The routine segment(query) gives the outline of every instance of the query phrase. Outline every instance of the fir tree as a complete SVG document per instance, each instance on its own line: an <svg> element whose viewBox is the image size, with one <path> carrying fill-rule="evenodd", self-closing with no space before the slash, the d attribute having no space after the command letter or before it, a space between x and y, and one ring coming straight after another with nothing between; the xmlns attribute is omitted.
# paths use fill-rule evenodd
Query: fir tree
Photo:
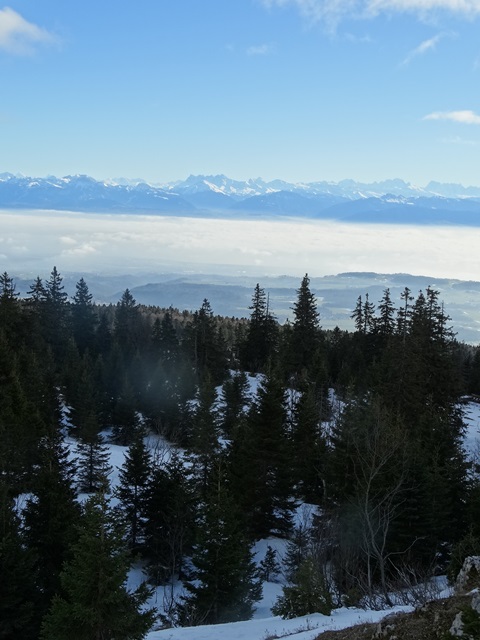
<svg viewBox="0 0 480 640"><path fill-rule="evenodd" d="M295 373L298 372L304 368L308 369L311 365L319 345L320 334L319 329L319 315L316 300L314 295L310 289L310 280L307 273L302 280L301 284L297 292L297 299L293 306L294 318L291 340L291 355Z"/></svg>
<svg viewBox="0 0 480 640"><path fill-rule="evenodd" d="M86 349L92 349L94 344L95 332L97 321L95 310L92 301L93 297L89 290L85 281L82 277L76 285L76 292L73 298L72 315L73 332L74 338L80 353L83 354Z"/></svg>
<svg viewBox="0 0 480 640"><path fill-rule="evenodd" d="M103 496L98 495L89 499L85 506L80 528L78 542L74 545L71 559L67 562L61 575L62 595L54 598L50 611L44 619L41 640L58 640L62 638L73 638L89 640L142 640L151 627L155 618L154 609L141 610L150 594L143 584L134 592L128 591L125 585L130 564L129 556L124 549L122 535Z"/></svg>
<svg viewBox="0 0 480 640"><path fill-rule="evenodd" d="M279 575L281 568L277 560L277 552L269 545L267 545L267 550L264 558L260 561L259 566L259 574L260 578L264 581L270 582L274 582L276 577Z"/></svg>
<svg viewBox="0 0 480 640"><path fill-rule="evenodd" d="M247 408L250 401L249 386L247 377L245 373L241 371L234 374L224 382L222 389L222 403L223 405L221 413L222 428L227 437L230 437L236 425L246 414Z"/></svg>
<svg viewBox="0 0 480 640"><path fill-rule="evenodd" d="M206 492L208 475L212 460L219 451L219 427L218 412L215 405L216 399L216 390L207 371L197 393L197 404L194 410L190 446L193 456L193 464L194 472L198 480L202 494Z"/></svg>
<svg viewBox="0 0 480 640"><path fill-rule="evenodd" d="M47 607L54 594L58 592L60 585L59 575L64 561L68 558L70 548L75 539L75 529L79 515L79 508L73 486L74 466L68 459L68 454L59 432L55 432L43 438L40 444L40 464L33 482L32 491L33 495L28 499L24 512L24 531L28 546L36 555L36 572L39 589L42 595L42 606Z"/></svg>
<svg viewBox="0 0 480 640"><path fill-rule="evenodd" d="M293 506L291 480L291 458L287 434L285 396L285 389L276 376L270 374L259 388L257 396L253 402L247 418L249 437L243 443L247 453L246 466L242 473L244 482L243 490L240 483L239 490L242 495L237 497L243 506L249 520L251 533L254 538L263 538L272 534L283 535L289 531L291 524L291 513Z"/></svg>
<svg viewBox="0 0 480 640"><path fill-rule="evenodd" d="M15 509L13 499L7 486L1 481L0 489L0 640L28 640L38 636L37 603L38 598L35 580L35 565L34 556L31 550L27 549L20 533L20 522Z"/></svg>
<svg viewBox="0 0 480 640"><path fill-rule="evenodd" d="M250 549L243 532L234 503L227 489L221 468L216 468L216 477L212 480L206 503L202 508L198 525L198 537L192 558L195 568L195 582L186 582L186 588L190 595L185 597L181 612L181 618L184 624L212 624L232 622L251 618L254 611L253 604L261 598L261 584L256 576L257 572Z"/></svg>
<svg viewBox="0 0 480 640"><path fill-rule="evenodd" d="M119 508L121 518L126 530L127 541L130 548L134 550L140 545L144 543L147 500L152 462L152 456L144 441L143 434L139 432L125 454L125 460L119 472L119 483L116 489L115 493L120 501Z"/></svg>
<svg viewBox="0 0 480 640"><path fill-rule="evenodd" d="M169 581L173 581L175 575L183 577L184 557L191 552L193 541L195 506L195 501L199 499L195 494L193 484L181 458L174 452L168 462L164 465L156 465L151 474L146 494L145 521L145 541L144 554L147 560L148 572L151 581L155 584L159 584Z"/></svg>
<svg viewBox="0 0 480 640"><path fill-rule="evenodd" d="M241 355L242 361L246 369L255 372L262 371L273 354L275 349L278 337L278 326L276 320L270 312L268 298L263 290L257 282L250 307L251 313L246 336L241 349Z"/></svg>

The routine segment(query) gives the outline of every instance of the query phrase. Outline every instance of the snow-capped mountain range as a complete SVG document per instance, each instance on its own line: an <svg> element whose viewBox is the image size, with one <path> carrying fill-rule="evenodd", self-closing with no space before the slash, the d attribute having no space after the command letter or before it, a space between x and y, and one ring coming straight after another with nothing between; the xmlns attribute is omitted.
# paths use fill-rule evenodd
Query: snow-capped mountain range
<svg viewBox="0 0 480 640"><path fill-rule="evenodd" d="M431 182L424 187L418 187L399 179L367 184L346 180L336 183L324 181L305 183L290 183L280 180L265 181L260 178L244 181L234 180L222 175L209 176L191 175L184 181L162 184L149 184L141 180L120 179L99 181L84 175L38 178L2 173L0 177L0 209L16 208L66 210L89 212L127 213L227 217L246 216L292 216L362 222L388 222L480 225L480 187L464 187L460 185Z"/></svg>

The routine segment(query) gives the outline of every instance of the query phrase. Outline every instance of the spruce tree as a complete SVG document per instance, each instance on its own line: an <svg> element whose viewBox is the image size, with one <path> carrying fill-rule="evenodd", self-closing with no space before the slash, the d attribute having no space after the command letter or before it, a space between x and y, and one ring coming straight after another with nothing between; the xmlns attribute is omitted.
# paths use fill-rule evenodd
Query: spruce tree
<svg viewBox="0 0 480 640"><path fill-rule="evenodd" d="M310 280L307 273L302 280L301 284L297 292L297 299L293 306L294 316L291 339L291 355L293 371L297 373L304 369L310 368L319 345L320 336L319 315L317 308L316 298L310 289Z"/></svg>
<svg viewBox="0 0 480 640"><path fill-rule="evenodd" d="M191 553L193 541L195 508L198 499L189 473L179 455L174 452L167 464L155 466L152 471L146 493L145 518L145 539L144 554L147 560L147 570L151 581L155 584L160 584L174 580L175 576L183 577L185 557Z"/></svg>
<svg viewBox="0 0 480 640"><path fill-rule="evenodd" d="M0 482L0 632L0 640L28 640L38 636L38 613L37 608L38 594L35 579L35 563L34 556L31 550L26 548L20 529L20 520L17 515L12 496L8 487L4 482Z"/></svg>
<svg viewBox="0 0 480 640"><path fill-rule="evenodd" d="M250 619L254 611L254 603L260 599L262 591L260 582L256 576L257 572L251 551L240 522L235 504L228 491L220 463L218 463L209 487L206 503L202 506L198 526L198 535L192 558L195 569L195 582L187 582L185 586L189 594L185 597L180 612L180 618L184 624L215 624Z"/></svg>
<svg viewBox="0 0 480 640"><path fill-rule="evenodd" d="M124 462L119 472L119 483L115 491L116 496L120 502L118 508L121 515L121 519L125 527L128 545L133 550L144 544L147 501L152 462L152 456L144 441L143 434L139 432L126 452Z"/></svg>
<svg viewBox="0 0 480 640"><path fill-rule="evenodd" d="M76 292L73 298L72 315L73 335L78 348L82 355L86 349L92 349L94 345L95 333L97 322L97 318L94 307L92 302L93 298L84 279L81 277L76 286Z"/></svg>
<svg viewBox="0 0 480 640"><path fill-rule="evenodd" d="M58 640L70 638L90 640L141 640L150 629L155 619L154 609L141 610L150 594L144 584L131 593L125 585L130 564L129 556L124 547L122 531L115 521L104 496L99 494L89 499L85 506L80 525L78 542L74 545L71 558L65 565L61 575L62 593L54 598L50 611L44 619L41 640Z"/></svg>
<svg viewBox="0 0 480 640"><path fill-rule="evenodd" d="M278 338L278 326L276 320L270 311L269 306L268 298L264 290L257 284L253 293L251 305L248 307L251 311L250 319L245 339L241 347L241 357L243 365L247 370L254 372L262 371L273 354L275 350Z"/></svg>
<svg viewBox="0 0 480 640"><path fill-rule="evenodd" d="M243 371L235 373L225 381L222 387L222 393L221 398L222 402L221 419L222 430L227 437L231 436L236 425L246 414L250 400L249 387L247 376Z"/></svg>
<svg viewBox="0 0 480 640"><path fill-rule="evenodd" d="M243 491L240 484L239 489L243 496L238 496L249 520L249 530L254 538L262 538L271 535L285 535L291 528L291 513L293 509L292 489L291 456L287 431L287 418L285 402L285 388L276 376L272 374L263 381L253 402L247 418L249 438L242 443L247 452L246 467L243 472L245 481Z"/></svg>
<svg viewBox="0 0 480 640"><path fill-rule="evenodd" d="M68 453L59 431L55 431L43 438L40 444L40 463L32 484L32 495L27 501L24 513L24 532L28 547L34 552L36 559L36 574L38 581L38 586L42 596L42 606L47 607L52 597L58 592L60 585L59 575L64 561L68 558L70 548L76 537L75 527L78 521L79 509L73 485L75 467L69 459Z"/></svg>

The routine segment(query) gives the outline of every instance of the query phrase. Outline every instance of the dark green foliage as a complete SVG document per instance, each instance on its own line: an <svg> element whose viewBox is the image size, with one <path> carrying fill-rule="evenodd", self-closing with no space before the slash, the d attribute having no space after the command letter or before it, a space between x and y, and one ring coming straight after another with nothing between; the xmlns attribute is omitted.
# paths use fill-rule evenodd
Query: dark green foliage
<svg viewBox="0 0 480 640"><path fill-rule="evenodd" d="M186 587L189 595L185 597L179 611L181 621L185 624L213 624L240 621L251 618L254 611L253 604L261 598L261 584L256 575L256 570L248 543L244 535L236 505L227 490L220 463L214 473L205 505L201 507L197 541L192 557L195 568L194 575L196 582L187 582Z"/></svg>
<svg viewBox="0 0 480 640"><path fill-rule="evenodd" d="M250 400L249 388L247 376L244 372L236 372L224 382L222 389L222 400L223 406L221 412L221 424L224 434L230 437L239 421L245 417Z"/></svg>
<svg viewBox="0 0 480 640"><path fill-rule="evenodd" d="M207 371L203 381L200 385L197 395L197 403L192 415L192 430L190 438L190 448L192 452L192 463L194 474L198 480L201 491L204 495L207 488L207 482L209 470L212 462L215 458L220 449L219 440L220 435L218 413L216 406L216 390Z"/></svg>
<svg viewBox="0 0 480 640"><path fill-rule="evenodd" d="M183 461L174 453L170 460L164 465L155 466L151 474L146 494L145 515L145 537L144 554L148 563L148 573L151 581L155 584L161 584L173 579L176 574L183 578L183 567L185 556L191 552L193 542L195 505L196 498L192 482L186 470Z"/></svg>
<svg viewBox="0 0 480 640"><path fill-rule="evenodd" d="M325 615L330 615L333 607L333 600L329 590L327 582L322 570L316 563L312 556L308 556L301 564L295 575L293 584L283 587L283 593L277 600L272 609L272 613L287 619L306 615L314 613L319 613Z"/></svg>
<svg viewBox="0 0 480 640"><path fill-rule="evenodd" d="M78 542L74 545L71 559L66 563L61 575L62 594L54 598L51 608L44 620L41 636L43 640L81 639L90 640L142 640L151 627L155 618L154 609L140 610L150 594L143 584L134 592L127 591L125 584L130 564L129 556L124 550L122 532L116 523L104 497L97 495L86 503L80 525Z"/></svg>
<svg viewBox="0 0 480 640"><path fill-rule="evenodd" d="M240 353L242 363L245 369L254 372L263 371L267 364L274 354L278 340L278 325L276 320L269 308L269 302L264 290L257 284L255 288L250 309L251 313L245 339L241 346Z"/></svg>
<svg viewBox="0 0 480 640"><path fill-rule="evenodd" d="M140 417L137 411L137 401L133 387L129 379L125 377L117 399L112 412L112 417L113 429L112 434L115 441L120 445L127 446L134 440L141 429Z"/></svg>
<svg viewBox="0 0 480 640"><path fill-rule="evenodd" d="M201 308L194 313L192 321L188 325L184 343L184 347L188 355L193 361L195 370L200 378L207 370L216 383L221 382L225 374L226 366L226 355L221 348L221 341L211 306L208 300L204 299Z"/></svg>
<svg viewBox="0 0 480 640"><path fill-rule="evenodd" d="M75 492L73 487L74 467L68 458L68 453L63 443L59 432L55 432L49 436L45 436L40 443L39 466L32 484L32 497L28 499L24 512L24 528L25 538L29 547L35 553L38 585L42 593L43 606L48 606L53 595L58 592L60 584L59 576L63 563L69 556L69 550L76 537L75 529L79 515L79 507L75 499Z"/></svg>
<svg viewBox="0 0 480 640"><path fill-rule="evenodd" d="M270 582L274 582L276 577L280 574L281 568L276 558L278 553L268 544L266 553L264 558L260 561L259 566L259 577L264 581Z"/></svg>
<svg viewBox="0 0 480 640"><path fill-rule="evenodd" d="M20 522L15 511L13 499L6 485L2 482L0 486L0 634L0 640L30 640L38 635L37 606L38 598L35 581L35 565L33 553L26 548L20 532Z"/></svg>
<svg viewBox="0 0 480 640"><path fill-rule="evenodd" d="M125 455L125 460L119 473L119 484L115 493L120 500L119 509L122 521L125 527L128 545L134 550L144 543L147 501L152 462L152 456L144 441L143 435L140 431L136 436Z"/></svg>
<svg viewBox="0 0 480 640"><path fill-rule="evenodd" d="M136 351L141 346L142 330L142 325L140 313L136 301L130 291L126 289L116 307L115 313L114 338L126 360L130 361Z"/></svg>
<svg viewBox="0 0 480 640"><path fill-rule="evenodd" d="M299 391L294 403L292 419L292 456L293 478L297 488L298 496L308 503L320 503L323 498L327 452L327 447L325 438L321 431L321 399L316 392L315 386L306 379L302 379L299 385Z"/></svg>
<svg viewBox="0 0 480 640"><path fill-rule="evenodd" d="M287 419L285 401L285 389L276 376L272 375L265 379L261 386L248 414L246 427L239 427L244 436L243 440L236 449L237 463L232 462L236 467L235 494L249 523L249 530L253 538L267 537L272 534L285 535L291 528L291 514L294 504L291 494L291 459L287 429Z"/></svg>
<svg viewBox="0 0 480 640"><path fill-rule="evenodd" d="M278 327L261 286L255 288L249 321L215 317L206 299L196 314L139 306L127 289L118 305L95 306L84 280L79 280L73 302L68 302L56 267L45 284L37 277L25 301L20 300L8 273L0 274L0 474L12 497L24 492L30 495L20 536L15 518L11 521L14 533L6 547L25 569L33 557L32 573L39 601L25 592L25 602L35 602L34 625L59 588L59 571L76 536L74 525L79 513L63 440L71 420L71 435L79 439L78 480L82 491L105 492L106 452L98 434L111 427L117 443L131 445L119 488L122 516L127 527L123 543L139 550L149 564L150 575L156 583L183 578L198 530L197 555L208 546L204 531L215 532L214 504L234 505L235 527L252 542L259 537L290 534L294 499L320 504L330 527L324 548L340 588L370 595L386 590L393 573L402 566L428 568L433 560L441 564L453 548L453 560L460 554L466 530L477 540L480 520L478 470L468 465L463 452L463 419L459 395L480 390L480 350L457 343L437 291L430 287L414 297L407 287L396 310L387 288L376 309L367 296L359 296L354 314L356 332L320 330L317 305L306 275L298 288L292 323ZM189 461L178 458L150 461L139 434L146 427L188 450ZM255 399L249 398L245 367L266 372ZM197 622L209 608L194 588L188 612ZM311 551L311 539L305 554L292 561L291 579ZM237 616L237 612L225 614L220 596L214 617ZM18 621L27 629L30 623L23 612ZM236 548L243 547L236 533L230 534ZM328 401L332 386L336 392L333 409ZM214 389L225 381L219 400ZM215 475L219 456L224 471ZM201 506L201 517L195 525L196 510ZM238 371L228 375L227 364ZM219 482L226 497L220 499ZM18 540L27 556L18 551Z"/></svg>
<svg viewBox="0 0 480 640"><path fill-rule="evenodd" d="M319 345L320 338L319 323L319 315L316 300L314 295L310 289L310 280L307 273L302 280L300 287L297 291L297 299L293 306L294 316L291 339L291 360L294 372L299 372L304 368L308 369L311 365Z"/></svg>
<svg viewBox="0 0 480 640"><path fill-rule="evenodd" d="M76 285L76 292L73 298L72 315L72 324L73 334L77 347L82 355L87 349L92 349L94 345L95 335L95 330L98 322L93 303L92 302L93 298L89 291L85 281L82 277Z"/></svg>
<svg viewBox="0 0 480 640"><path fill-rule="evenodd" d="M77 455L77 487L80 492L90 493L107 491L109 487L109 476L112 470L109 464L109 449L104 443L103 437L95 432L88 438L81 438L77 445L76 451Z"/></svg>

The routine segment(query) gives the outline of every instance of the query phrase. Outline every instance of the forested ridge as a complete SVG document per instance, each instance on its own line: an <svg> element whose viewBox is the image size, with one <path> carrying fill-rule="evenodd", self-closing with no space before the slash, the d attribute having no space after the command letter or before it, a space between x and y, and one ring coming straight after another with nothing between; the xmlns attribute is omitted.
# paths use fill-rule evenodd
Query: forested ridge
<svg viewBox="0 0 480 640"><path fill-rule="evenodd" d="M0 630L0 638L57 640L61 638L142 638L154 622L157 613L145 606L150 591L147 583L132 593L123 584L133 559L142 561L151 586L183 579L186 592L162 613L160 623L189 625L235 621L251 617L265 581L281 570L272 548L259 568L254 564L251 547L256 540L277 536L289 540L284 566L287 582L273 612L286 617L328 611L340 604L390 605L392 592L441 571L454 573L466 554L480 552L480 468L464 455L462 401L465 395L480 395L480 348L458 343L436 289L412 292L406 287L397 305L386 288L380 302L365 296L351 302L356 331L324 330L307 274L300 282L290 322L280 326L259 283L253 291L249 319L217 317L206 299L195 313L138 305L128 288L117 305L95 305L84 278L77 283L75 296L69 300L55 266L48 280L35 279L25 299L17 294L14 280L5 272L0 277ZM112 488L108 454L109 442L128 447L117 485ZM316 506L314 520L303 527L294 523L294 511L302 502ZM172 455L146 445L148 434L172 445Z"/></svg>

